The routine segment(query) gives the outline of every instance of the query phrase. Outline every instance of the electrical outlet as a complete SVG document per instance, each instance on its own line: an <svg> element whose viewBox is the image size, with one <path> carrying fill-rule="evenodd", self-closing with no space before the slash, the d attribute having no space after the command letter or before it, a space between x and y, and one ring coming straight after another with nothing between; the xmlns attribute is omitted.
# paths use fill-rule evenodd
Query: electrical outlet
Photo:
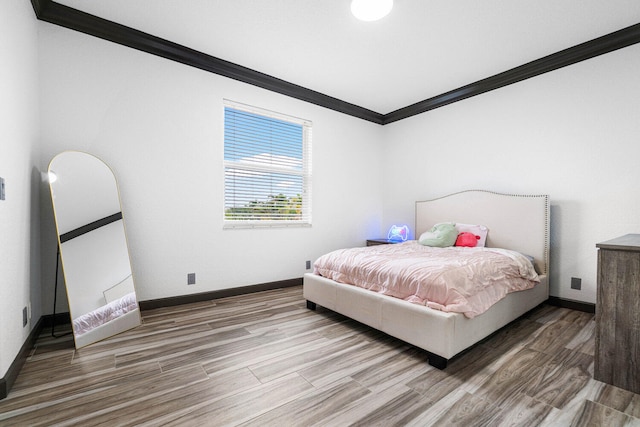
<svg viewBox="0 0 640 427"><path fill-rule="evenodd" d="M26 306L23 308L22 317L23 323L23 327L25 327L27 325L28 321L28 310Z"/></svg>
<svg viewBox="0 0 640 427"><path fill-rule="evenodd" d="M311 262L312 261L308 260L306 262L306 268L307 270L311 269Z"/></svg>
<svg viewBox="0 0 640 427"><path fill-rule="evenodd" d="M196 274L194 273L188 273L187 278L187 283L188 285L192 285L196 284Z"/></svg>
<svg viewBox="0 0 640 427"><path fill-rule="evenodd" d="M577 278L573 277L571 279L571 289L580 290L581 290L581 278Z"/></svg>

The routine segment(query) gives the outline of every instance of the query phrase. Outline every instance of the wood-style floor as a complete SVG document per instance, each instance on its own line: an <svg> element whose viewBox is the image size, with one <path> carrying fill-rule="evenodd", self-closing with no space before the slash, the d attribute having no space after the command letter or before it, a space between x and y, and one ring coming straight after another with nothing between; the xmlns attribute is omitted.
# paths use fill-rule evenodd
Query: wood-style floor
<svg viewBox="0 0 640 427"><path fill-rule="evenodd" d="M609 426L640 425L640 395L593 380L594 328L593 314L543 305L454 360L444 372L429 366L422 351L320 307L316 312L306 309L300 286L296 287L143 312L144 326L75 352L70 337L53 339L46 330L24 367L8 397L0 402L0 425L21 426L55 425L108 426L142 425L197 426L241 425L252 426L344 426L348 425L485 426Z"/></svg>

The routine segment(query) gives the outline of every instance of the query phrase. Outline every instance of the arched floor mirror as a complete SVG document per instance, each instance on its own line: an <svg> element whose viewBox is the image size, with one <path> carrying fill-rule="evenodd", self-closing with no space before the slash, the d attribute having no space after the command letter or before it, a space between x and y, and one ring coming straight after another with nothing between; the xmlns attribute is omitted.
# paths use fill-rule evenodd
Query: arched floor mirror
<svg viewBox="0 0 640 427"><path fill-rule="evenodd" d="M49 180L60 253L68 299L76 348L80 348L135 327L141 324L140 314L134 284L117 182L111 169L101 160L87 153L68 151L56 155L49 164Z"/></svg>

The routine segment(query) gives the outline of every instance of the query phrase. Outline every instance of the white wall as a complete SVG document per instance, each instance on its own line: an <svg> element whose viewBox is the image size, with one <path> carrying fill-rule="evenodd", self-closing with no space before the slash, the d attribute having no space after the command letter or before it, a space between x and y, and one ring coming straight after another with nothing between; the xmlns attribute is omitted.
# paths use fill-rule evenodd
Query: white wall
<svg viewBox="0 0 640 427"><path fill-rule="evenodd" d="M82 150L97 156L111 166L119 180L137 290L142 301L300 277L305 271L305 260L312 261L324 252L340 247L363 245L366 238L378 236L381 230L382 200L380 161L382 137L380 126L163 59L45 23L40 23L40 34L42 90L41 94L43 151L41 167L45 171L49 159L63 150ZM313 224L311 228L244 230L223 230L223 98L313 120ZM43 216L43 244L55 253L54 225L49 213ZM45 299L50 298L53 279L46 272ZM187 286L187 272L197 274L197 285Z"/></svg>
<svg viewBox="0 0 640 427"><path fill-rule="evenodd" d="M39 173L38 109L37 24L30 2L19 0L4 0L0 4L0 95L0 176L6 179L6 199L0 203L0 378L4 376L42 312L40 308L39 243L39 194L41 185ZM32 303L32 320L25 328L22 324L22 309Z"/></svg>
<svg viewBox="0 0 640 427"><path fill-rule="evenodd" d="M638 130L640 46L633 46L383 127L45 23L40 23L42 99L43 171L48 160L62 150L77 149L99 156L113 168L120 181L136 279L142 301L298 277L304 273L304 263L335 247L361 245L366 238L381 236L390 224L414 223L414 201L470 188L519 193L548 193L552 202L551 295L588 302L595 302L596 243L630 232L640 232L639 201L635 189L640 173L634 162L639 153ZM307 229L222 230L222 102L223 97L314 121L314 227ZM43 206L43 254L56 251L50 208ZM54 262L43 258L44 306L49 308ZM569 290L571 276L583 279L583 291ZM196 272L198 285L186 287L186 274Z"/></svg>
<svg viewBox="0 0 640 427"><path fill-rule="evenodd" d="M499 192L549 194L551 203L551 295L587 302L596 302L596 243L629 233L640 233L640 166L640 44L605 55L383 127L385 157L397 159L398 167L385 169L383 223L402 222L413 223L413 201L427 199L465 189L485 189ZM571 277L582 277L582 291L570 290Z"/></svg>

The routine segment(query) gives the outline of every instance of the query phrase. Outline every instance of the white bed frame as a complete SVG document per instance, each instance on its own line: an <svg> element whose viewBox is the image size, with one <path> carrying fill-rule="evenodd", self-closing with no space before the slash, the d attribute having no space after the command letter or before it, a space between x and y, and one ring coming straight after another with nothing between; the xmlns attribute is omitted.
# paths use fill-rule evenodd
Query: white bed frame
<svg viewBox="0 0 640 427"><path fill-rule="evenodd" d="M489 230L486 246L511 249L534 257L540 283L531 289L509 294L484 313L472 319L466 318L463 314L444 312L335 281L310 273L305 274L303 284L303 294L309 308L314 310L317 304L351 318L428 351L430 364L441 369L445 369L448 360L509 323L548 299L549 229L549 201L547 195L511 195L479 190L469 190L430 200L416 202L416 220L415 237L440 222L454 222L485 225Z"/></svg>
<svg viewBox="0 0 640 427"><path fill-rule="evenodd" d="M118 317L93 328L81 334L74 334L76 348L78 349L110 337L141 325L141 318L139 306L134 309L127 312ZM130 273L125 279L103 292L106 304L110 303L132 292L135 292L133 278ZM97 312L104 307L100 307L93 311Z"/></svg>
<svg viewBox="0 0 640 427"><path fill-rule="evenodd" d="M141 321L140 310L137 308L124 314L117 318L107 322L88 331L83 334L74 336L76 348L79 349L86 346L111 337L118 334L141 325Z"/></svg>

